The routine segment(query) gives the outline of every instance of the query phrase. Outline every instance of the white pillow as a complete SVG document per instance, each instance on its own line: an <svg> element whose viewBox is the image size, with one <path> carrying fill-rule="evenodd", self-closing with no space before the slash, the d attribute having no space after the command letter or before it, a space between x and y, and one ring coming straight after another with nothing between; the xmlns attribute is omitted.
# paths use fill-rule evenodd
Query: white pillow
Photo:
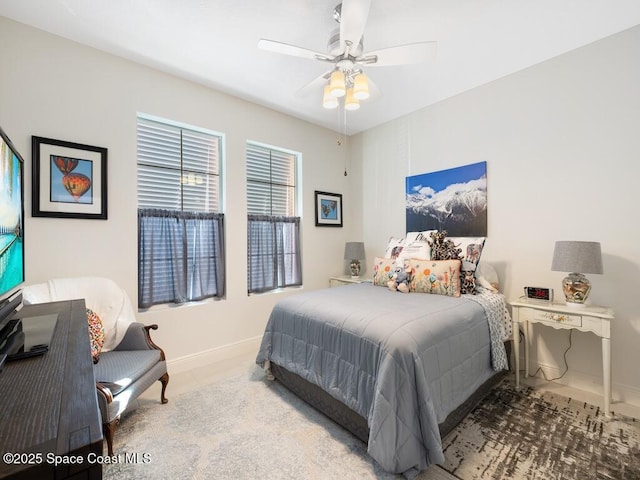
<svg viewBox="0 0 640 480"><path fill-rule="evenodd" d="M404 260L416 259L419 260L431 260L431 247L428 241L430 239L429 234L432 231L425 231L423 232L408 232L404 242L404 246L397 259L397 263L404 264Z"/></svg>
<svg viewBox="0 0 640 480"><path fill-rule="evenodd" d="M398 257L398 255L403 251L405 239L403 238L399 238L391 237L388 242L385 252L384 257L388 259L390 258L394 259Z"/></svg>
<svg viewBox="0 0 640 480"><path fill-rule="evenodd" d="M478 264L475 274L477 284L492 291L496 293L499 291L500 287L499 282L499 278L496 270L491 264L486 262L481 262L483 263Z"/></svg>

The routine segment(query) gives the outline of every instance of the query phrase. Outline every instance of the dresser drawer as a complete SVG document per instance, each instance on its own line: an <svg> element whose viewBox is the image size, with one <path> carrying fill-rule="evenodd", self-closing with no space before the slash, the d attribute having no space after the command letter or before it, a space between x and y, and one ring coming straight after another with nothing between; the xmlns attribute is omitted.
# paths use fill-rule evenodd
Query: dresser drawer
<svg viewBox="0 0 640 480"><path fill-rule="evenodd" d="M563 313L551 312L537 310L533 312L533 320L550 324L556 324L558 323L574 327L582 327L582 316L578 315L574 315Z"/></svg>

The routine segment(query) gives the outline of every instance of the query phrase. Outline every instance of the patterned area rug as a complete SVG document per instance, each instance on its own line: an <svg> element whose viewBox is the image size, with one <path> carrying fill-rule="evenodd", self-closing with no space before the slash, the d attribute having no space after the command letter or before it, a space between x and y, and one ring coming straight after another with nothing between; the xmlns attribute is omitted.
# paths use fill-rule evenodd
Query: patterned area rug
<svg viewBox="0 0 640 480"><path fill-rule="evenodd" d="M114 447L118 463L103 466L104 480L152 479L317 480L404 480L401 476L384 473L367 454L365 444L291 393L278 382L267 381L261 369L252 365L246 373L173 397L169 385L167 405L161 405L158 400L141 400L137 408L124 416L115 436ZM607 421L596 408L563 397L543 395L529 389L517 391L506 381L488 396L444 441L447 463L443 468L432 466L415 480L532 479L640 479L640 422L617 416Z"/></svg>
<svg viewBox="0 0 640 480"><path fill-rule="evenodd" d="M456 477L464 480L483 479L512 479L545 480L556 479L605 480L640 479L640 424L638 420L616 414L611 418L606 418L601 410L597 407L549 392L538 392L528 387L517 390L507 378L484 399L482 403L461 422L443 441L446 463L443 467Z"/></svg>
<svg viewBox="0 0 640 480"><path fill-rule="evenodd" d="M175 397L171 396L171 382L167 391L168 403L162 406L157 399L141 401L137 409L123 416L114 438L114 454L121 462L103 466L104 480L183 479L208 480L213 479L236 480L402 480L402 477L383 472L367 453L365 444L297 397L278 382L266 380L264 372L257 366L252 366L247 373L214 383ZM456 480L436 466L422 473L418 480Z"/></svg>

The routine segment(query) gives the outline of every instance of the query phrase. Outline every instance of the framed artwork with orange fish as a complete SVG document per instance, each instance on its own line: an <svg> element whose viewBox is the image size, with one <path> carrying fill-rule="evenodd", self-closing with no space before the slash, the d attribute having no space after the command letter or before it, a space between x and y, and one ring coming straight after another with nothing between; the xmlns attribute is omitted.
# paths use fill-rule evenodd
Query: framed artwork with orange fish
<svg viewBox="0 0 640 480"><path fill-rule="evenodd" d="M105 148L34 136L32 142L33 163L32 168L32 217L47 217L93 219L107 220L107 149Z"/></svg>

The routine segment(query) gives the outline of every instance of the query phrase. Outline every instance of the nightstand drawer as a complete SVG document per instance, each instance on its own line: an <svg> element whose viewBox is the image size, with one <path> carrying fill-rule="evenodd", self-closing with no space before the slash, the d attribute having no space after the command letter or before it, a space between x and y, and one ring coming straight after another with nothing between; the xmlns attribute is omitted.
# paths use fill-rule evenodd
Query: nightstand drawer
<svg viewBox="0 0 640 480"><path fill-rule="evenodd" d="M544 311L540 310L536 310L532 312L533 316L532 320L535 321L542 322L550 324L563 324L568 326L577 327L582 327L582 316L578 315L574 315L563 313Z"/></svg>

